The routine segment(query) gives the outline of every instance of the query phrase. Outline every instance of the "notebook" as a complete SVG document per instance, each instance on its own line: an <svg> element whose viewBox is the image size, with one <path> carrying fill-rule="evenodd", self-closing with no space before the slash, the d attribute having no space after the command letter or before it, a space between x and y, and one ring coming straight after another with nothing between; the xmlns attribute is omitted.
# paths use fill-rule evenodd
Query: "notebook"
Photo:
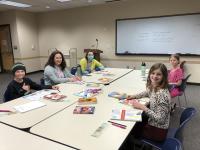
<svg viewBox="0 0 200 150"><path fill-rule="evenodd" d="M62 99L67 97L67 96L57 93L52 93L44 96L45 99L49 99L53 101L58 101Z"/></svg>
<svg viewBox="0 0 200 150"><path fill-rule="evenodd" d="M90 98L79 98L78 103L79 105L90 104L96 104L97 102L97 98L96 97L92 97Z"/></svg>
<svg viewBox="0 0 200 150"><path fill-rule="evenodd" d="M125 99L127 96L127 94L123 93L116 92L112 92L108 94L109 97L113 97L121 100L121 99Z"/></svg>
<svg viewBox="0 0 200 150"><path fill-rule="evenodd" d="M142 115L141 117L142 111L143 110L133 110L117 109L113 109L112 112L111 119L114 120L129 121L142 121Z"/></svg>
<svg viewBox="0 0 200 150"><path fill-rule="evenodd" d="M120 103L132 106L134 101L138 101L139 100L133 99L128 100L130 99L123 99L118 101L120 102Z"/></svg>
<svg viewBox="0 0 200 150"><path fill-rule="evenodd" d="M73 114L94 114L95 107L93 106L76 106L73 112Z"/></svg>
<svg viewBox="0 0 200 150"><path fill-rule="evenodd" d="M34 101L24 104L16 106L14 106L14 110L15 109L18 111L22 113L25 112L38 108L45 106L46 104L40 101Z"/></svg>
<svg viewBox="0 0 200 150"><path fill-rule="evenodd" d="M103 77L104 78L99 78L98 80L103 83L107 83L112 81L112 79L111 78Z"/></svg>
<svg viewBox="0 0 200 150"><path fill-rule="evenodd" d="M101 93L102 91L102 89L100 88L89 88L91 89L87 89L83 91L76 93L73 94L76 96L83 97L84 98L88 98L93 97Z"/></svg>

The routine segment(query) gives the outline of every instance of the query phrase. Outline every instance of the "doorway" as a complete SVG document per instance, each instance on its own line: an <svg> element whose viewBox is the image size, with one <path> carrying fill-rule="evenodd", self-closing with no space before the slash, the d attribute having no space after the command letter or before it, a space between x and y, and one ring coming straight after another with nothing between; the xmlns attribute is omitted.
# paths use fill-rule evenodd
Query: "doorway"
<svg viewBox="0 0 200 150"><path fill-rule="evenodd" d="M0 25L0 72L10 72L12 67L14 63L14 59L12 46L11 37L10 29L10 25Z"/></svg>

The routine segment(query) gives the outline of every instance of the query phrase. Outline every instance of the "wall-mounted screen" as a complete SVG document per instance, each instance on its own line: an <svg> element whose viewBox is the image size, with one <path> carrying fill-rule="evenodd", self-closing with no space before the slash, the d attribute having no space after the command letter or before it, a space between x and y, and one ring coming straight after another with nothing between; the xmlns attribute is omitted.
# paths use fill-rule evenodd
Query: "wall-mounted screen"
<svg viewBox="0 0 200 150"><path fill-rule="evenodd" d="M125 19L116 19L116 55L133 55L138 54L142 55L149 54L162 55L175 53L179 53L185 55L200 55L200 14L186 14L188 15L183 15L169 16L141 18Z"/></svg>

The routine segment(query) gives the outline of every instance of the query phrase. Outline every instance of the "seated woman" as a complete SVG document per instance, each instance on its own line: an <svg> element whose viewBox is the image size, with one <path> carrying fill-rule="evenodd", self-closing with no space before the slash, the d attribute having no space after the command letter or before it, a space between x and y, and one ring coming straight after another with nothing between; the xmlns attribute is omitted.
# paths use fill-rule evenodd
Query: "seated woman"
<svg viewBox="0 0 200 150"><path fill-rule="evenodd" d="M170 94L172 98L177 96L180 95L181 91L179 88L179 87L182 83L182 81L184 77L184 75L183 68L180 68L180 56L177 54L172 54L170 58L170 64L172 65L172 69L170 70L169 70L168 74L168 78L169 86Z"/></svg>
<svg viewBox="0 0 200 150"><path fill-rule="evenodd" d="M86 53L86 54L85 58L83 58L80 60L81 70L83 74L87 74L90 73L95 70L100 70L104 69L104 66L99 62L95 59L94 60L94 56L93 52L90 52Z"/></svg>
<svg viewBox="0 0 200 150"><path fill-rule="evenodd" d="M46 62L44 73L44 81L45 85L53 85L61 83L69 82L73 82L79 80L80 80L80 78L72 75L66 68L66 63L63 54L59 51L57 50L53 52L52 53L49 58L47 64Z"/></svg>
<svg viewBox="0 0 200 150"><path fill-rule="evenodd" d="M12 68L12 72L14 76L14 78L8 85L4 95L4 102L5 102L21 97L26 95L30 93L31 93L31 89L37 90L46 89L58 89L58 87L56 86L42 86L34 82L30 79L25 77L26 72L26 68L25 68L24 64L20 63L15 63Z"/></svg>
<svg viewBox="0 0 200 150"><path fill-rule="evenodd" d="M170 116L170 95L168 89L168 75L166 65L159 63L153 65L150 69L149 74L147 79L146 90L146 91L140 93L135 95L129 95L128 94L127 99L139 99L145 97L149 97L149 107L146 106L140 103L136 100L132 104L134 108L143 110L143 117L142 122L138 122L135 126L133 130L133 136L136 138L144 137L155 141L162 141L166 138L169 126Z"/></svg>

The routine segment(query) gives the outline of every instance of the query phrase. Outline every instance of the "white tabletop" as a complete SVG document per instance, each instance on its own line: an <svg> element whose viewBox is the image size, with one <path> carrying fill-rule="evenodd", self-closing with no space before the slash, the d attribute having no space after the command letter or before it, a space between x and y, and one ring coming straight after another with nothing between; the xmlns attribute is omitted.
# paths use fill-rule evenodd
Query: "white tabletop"
<svg viewBox="0 0 200 150"><path fill-rule="evenodd" d="M45 150L72 150L72 148L47 140L39 137L14 128L8 126L3 124L0 124L0 149L3 150L12 150L16 149L23 150L38 150L42 149Z"/></svg>
<svg viewBox="0 0 200 150"><path fill-rule="evenodd" d="M103 93L97 96L98 103L95 105L95 113L92 115L77 115L73 114L73 110L77 104L78 97L73 94L86 88L85 85L67 84L63 84L59 85L60 87L61 93L68 96L63 102L53 102L46 100L40 100L46 104L46 106L24 113L20 113L14 114L7 116L1 116L0 121L5 123L22 129L31 127L30 132L56 141L79 149L93 150L96 149L104 149L115 150L119 148L131 130L135 123L136 122L126 121L123 122L119 121L115 121L127 126L126 130L118 127L114 126L107 122L110 118L112 109L128 109L133 110L132 106L129 106L119 103L117 99L112 98L108 97L108 93L115 91L119 91L125 92L129 94L134 94L141 91L145 89L145 82L141 77L139 71L128 69L108 68L108 72L116 75L112 76L108 76L108 78L117 79L117 80L108 85L103 87ZM21 104L29 102L30 101L21 98L0 105L0 109L11 109L15 106ZM99 137L95 137L91 136L94 132L102 123L107 123L108 126L104 129ZM86 77L86 81L98 81L99 78L104 77L103 74L94 74L94 75L90 77ZM52 146L56 150L58 149ZM8 145L7 143L4 145Z"/></svg>
<svg viewBox="0 0 200 150"><path fill-rule="evenodd" d="M73 114L73 110L77 104L71 106L61 112L42 122L31 128L31 132L35 134L40 135L65 144L75 147L79 149L91 150L98 149L105 149L114 150L118 149L132 128L135 122L130 122L126 121L121 124L127 125L127 129L123 129L113 126L106 121L110 120L112 108L122 108L121 104L115 104L113 99L109 98L105 99L106 98L98 98L98 103L95 107L95 113L91 115L92 114ZM96 137L91 136L93 133L102 123L108 123L108 127L102 133L102 135L96 138Z"/></svg>
<svg viewBox="0 0 200 150"><path fill-rule="evenodd" d="M65 144L70 145L79 149L93 150L96 149L104 149L115 150L119 148L131 130L135 123L130 121L114 121L125 125L128 127L125 129L123 129L113 126L106 121L110 120L111 114L112 109L120 109L133 110L132 106L129 106L119 103L117 99L112 98L108 97L108 93L115 91L120 91L132 94L145 90L145 83L141 78L139 82L143 85L137 85L137 89L134 90L132 86L126 86L127 82L123 86L119 85L121 84L128 79L131 80L133 74L128 77L126 77L127 75L120 79L114 82L110 85L103 88L103 93L97 96L97 104L91 106L95 106L95 112L93 115L89 114L87 115L81 114L77 115L72 113L74 109L77 104L72 105L58 114L57 114L35 126L31 128L31 132L35 134L43 136L51 139ZM90 135L103 123L107 123L108 125L102 132L102 134L98 137L94 137ZM137 70L135 73L137 76ZM116 84L115 82L120 82ZM123 78L126 78L124 81Z"/></svg>
<svg viewBox="0 0 200 150"><path fill-rule="evenodd" d="M83 81L91 83L95 83L108 84L112 82L121 77L122 77L132 71L133 71L133 69L119 68L105 68L104 70L100 71L94 72L90 74L92 76L83 76ZM111 80L104 82L101 80L98 79L105 79L107 78Z"/></svg>
<svg viewBox="0 0 200 150"><path fill-rule="evenodd" d="M109 86L110 88L114 88L113 90L118 88L120 89L116 91L118 91L123 90L121 91L127 90L131 90L132 92L132 94L137 94L135 93L141 92L146 89L147 74L144 76L141 75L141 70L133 70L133 71L129 73L121 78L117 80L110 85ZM129 94L131 94L130 92Z"/></svg>
<svg viewBox="0 0 200 150"><path fill-rule="evenodd" d="M9 115L0 116L0 122L2 122L21 129L28 128L45 119L49 117L59 111L65 108L66 108L77 101L78 99L77 97L73 95L74 92L78 92L83 89L85 85L71 84L59 84L60 88L61 94L68 96L61 102L53 102L48 100L42 99L41 101L45 103L47 105L46 106L36 109L23 113L17 113ZM13 100L6 103L0 104L0 109L6 109L13 110L14 112L14 108L12 107L23 104L30 102L31 101L23 98L18 98L20 99Z"/></svg>

